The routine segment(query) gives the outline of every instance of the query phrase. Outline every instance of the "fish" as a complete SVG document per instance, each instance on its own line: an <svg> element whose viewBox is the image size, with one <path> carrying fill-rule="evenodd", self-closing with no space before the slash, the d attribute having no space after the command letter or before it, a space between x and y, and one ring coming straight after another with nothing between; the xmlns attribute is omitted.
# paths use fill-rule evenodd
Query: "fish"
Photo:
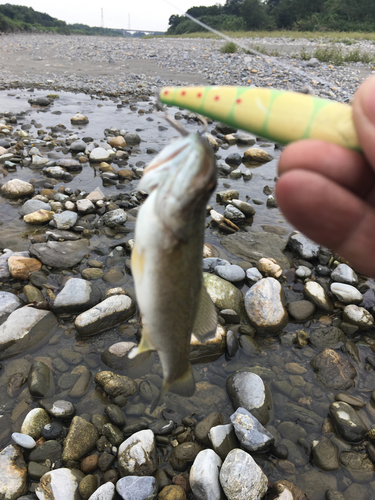
<svg viewBox="0 0 375 500"><path fill-rule="evenodd" d="M163 382L161 392L151 405L151 413L156 408L168 390L186 397L192 396L195 390L195 383L189 359L189 351L192 332L200 340L210 337L216 332L217 316L215 307L203 283L203 253L206 207L208 200L216 185L217 170L214 155L210 145L200 134L188 134L184 131L182 136L164 148L146 167L138 189L150 194L139 209L135 230L135 240L131 256L131 269L134 281L136 297L143 324L140 344L129 354L130 358L147 351L157 351L162 366Z"/></svg>
<svg viewBox="0 0 375 500"><path fill-rule="evenodd" d="M274 89L237 86L193 86L191 87L166 87L160 90L159 98L161 103L178 106L268 139L282 144L286 144L301 139L319 139L351 149L361 151L352 116L352 107L346 104L301 93Z"/></svg>

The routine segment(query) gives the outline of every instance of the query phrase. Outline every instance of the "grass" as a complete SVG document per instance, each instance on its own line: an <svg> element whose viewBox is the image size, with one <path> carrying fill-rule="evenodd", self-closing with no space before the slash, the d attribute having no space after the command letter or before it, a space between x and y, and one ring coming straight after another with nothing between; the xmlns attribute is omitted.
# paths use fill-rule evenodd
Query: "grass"
<svg viewBox="0 0 375 500"><path fill-rule="evenodd" d="M362 39L371 41L375 44L375 33L353 32L307 32L276 30L278 31L252 31L222 32L233 38L262 38L279 37L297 40L300 39L306 39L319 41L323 40L327 42L338 43L343 43L347 45L351 45ZM162 37L181 38L212 38L216 39L221 38L210 32L197 32L180 35L165 35Z"/></svg>
<svg viewBox="0 0 375 500"><path fill-rule="evenodd" d="M360 52L359 49L353 49L346 53L341 50L341 48L335 47L319 47L315 49L313 54L311 55L307 52L303 52L301 56L304 60L308 59L307 55L317 58L319 61L324 62L331 63L335 65L341 65L346 62L346 63L357 62L361 62L366 64L375 62L375 56L370 54L366 52Z"/></svg>
<svg viewBox="0 0 375 500"><path fill-rule="evenodd" d="M223 53L232 53L230 54L237 52L238 48L238 46L233 42L227 42L226 44L221 47L220 51Z"/></svg>

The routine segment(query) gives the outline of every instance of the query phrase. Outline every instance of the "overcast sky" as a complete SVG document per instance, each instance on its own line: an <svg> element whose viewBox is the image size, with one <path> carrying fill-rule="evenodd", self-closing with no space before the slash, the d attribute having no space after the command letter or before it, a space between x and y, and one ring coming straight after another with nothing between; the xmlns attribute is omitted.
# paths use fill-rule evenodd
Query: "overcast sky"
<svg viewBox="0 0 375 500"><path fill-rule="evenodd" d="M129 29L129 15L130 17L130 29L166 31L168 27L168 19L173 14L182 14L177 9L170 5L164 0L114 0L110 1L98 0L60 0L56 1L46 0L28 0L4 1L0 0L0 4L8 3L32 7L34 10L49 14L51 16L65 21L70 24L77 23L82 23L91 26L101 26L101 9L103 9L104 26L110 28L118 28ZM184 11L194 6L204 5L209 6L218 3L224 4L225 0L218 1L214 0L171 0L171 3L177 6Z"/></svg>

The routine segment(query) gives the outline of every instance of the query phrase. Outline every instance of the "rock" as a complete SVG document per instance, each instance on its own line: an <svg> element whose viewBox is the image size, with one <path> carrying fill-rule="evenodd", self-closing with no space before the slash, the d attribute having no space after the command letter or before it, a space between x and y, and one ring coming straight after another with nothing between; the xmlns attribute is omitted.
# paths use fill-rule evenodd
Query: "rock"
<svg viewBox="0 0 375 500"><path fill-rule="evenodd" d="M359 442L363 440L368 430L366 425L358 413L348 404L344 402L335 402L330 405L329 410L338 432L341 437L347 441L352 442Z"/></svg>
<svg viewBox="0 0 375 500"><path fill-rule="evenodd" d="M241 291L231 283L217 276L203 272L204 283L206 287L207 291L215 305L219 309L233 309L242 318L244 314L243 296Z"/></svg>
<svg viewBox="0 0 375 500"><path fill-rule="evenodd" d="M311 277L312 273L311 269L305 266L299 266L296 271L296 276L301 279L306 279Z"/></svg>
<svg viewBox="0 0 375 500"><path fill-rule="evenodd" d="M85 115L78 113L76 113L71 119L72 126L73 125L84 125L88 123L89 121L89 120Z"/></svg>
<svg viewBox="0 0 375 500"><path fill-rule="evenodd" d="M23 219L26 223L38 225L36 224L44 224L52 220L55 212L41 209L29 214L24 216Z"/></svg>
<svg viewBox="0 0 375 500"><path fill-rule="evenodd" d="M18 179L14 179L7 182L2 186L0 190L2 195L9 198L18 198L31 195L34 193L34 186L27 182Z"/></svg>
<svg viewBox="0 0 375 500"><path fill-rule="evenodd" d="M33 397L46 398L53 397L55 393L55 386L54 382L53 375L50 369L47 365L40 361L34 361L34 363L32 364L28 378L28 386L30 393Z"/></svg>
<svg viewBox="0 0 375 500"><path fill-rule="evenodd" d="M236 199L232 199L229 203L238 209L247 217L251 217L255 214L255 210L253 206L250 204L246 202Z"/></svg>
<svg viewBox="0 0 375 500"><path fill-rule="evenodd" d="M365 308L354 305L347 305L344 310L343 315L343 319L347 322L356 326L361 330L366 330L374 325L374 318Z"/></svg>
<svg viewBox="0 0 375 500"><path fill-rule="evenodd" d="M94 475L88 474L80 481L79 486L79 492L83 500L88 500L88 499L95 491L97 487L97 479Z"/></svg>
<svg viewBox="0 0 375 500"><path fill-rule="evenodd" d="M267 477L249 454L239 449L235 449L230 452L226 458L220 470L220 483L228 500L260 500L266 491L268 482Z"/></svg>
<svg viewBox="0 0 375 500"><path fill-rule="evenodd" d="M374 477L374 473L375 469L374 465L370 459L367 454L349 451L345 451L340 454L340 461L342 465L346 468L352 481L359 483L366 483L372 481Z"/></svg>
<svg viewBox="0 0 375 500"><path fill-rule="evenodd" d="M99 288L95 285L90 283L86 280L75 278L71 278L66 283L60 293L56 297L53 304L53 310L56 314L69 313L79 313L91 308L99 302L101 298L101 293Z"/></svg>
<svg viewBox="0 0 375 500"><path fill-rule="evenodd" d="M207 449L198 453L190 470L189 480L192 491L196 500L224 500L224 494L221 487L219 479L219 474L222 462L219 456L214 451Z"/></svg>
<svg viewBox="0 0 375 500"><path fill-rule="evenodd" d="M133 359L129 359L128 355L131 350L137 346L137 344L133 342L120 342L113 344L104 351L101 356L101 359L105 365L112 369L117 370L126 370L136 366L141 363L150 356L151 352L149 351L140 354Z"/></svg>
<svg viewBox="0 0 375 500"><path fill-rule="evenodd" d="M90 192L85 198L93 203L95 203L99 201L104 200L105 196L100 187L97 187L95 190Z"/></svg>
<svg viewBox="0 0 375 500"><path fill-rule="evenodd" d="M47 167L43 169L43 172L46 176L51 177L55 179L59 179L68 180L66 181L72 180L72 175L69 173L63 168L59 166L54 166L56 167Z"/></svg>
<svg viewBox="0 0 375 500"><path fill-rule="evenodd" d="M62 211L64 212L58 214L54 214L53 219L56 225L57 229L62 230L68 230L73 227L76 223L78 218L78 214L76 212L66 211Z"/></svg>
<svg viewBox="0 0 375 500"><path fill-rule="evenodd" d="M319 254L320 247L304 236L300 233L296 233L291 235L288 241L288 244L290 248L298 253L302 258L307 260L317 258Z"/></svg>
<svg viewBox="0 0 375 500"><path fill-rule="evenodd" d="M81 239L76 241L66 241L62 242L50 241L46 243L37 243L30 246L30 253L38 258L45 265L60 269L72 268L80 262L89 250L89 242L85 239Z"/></svg>
<svg viewBox="0 0 375 500"><path fill-rule="evenodd" d="M23 421L20 432L23 434L27 434L34 439L38 440L41 435L41 431L44 426L50 423L50 418L48 414L44 409L40 408L36 408L29 411Z"/></svg>
<svg viewBox="0 0 375 500"><path fill-rule="evenodd" d="M213 412L208 415L200 422L196 425L195 430L195 435L197 440L204 445L209 446L210 442L209 433L211 428L220 425L224 424L224 418L222 414L217 412Z"/></svg>
<svg viewBox="0 0 375 500"><path fill-rule="evenodd" d="M62 445L55 440L49 440L39 444L36 448L31 451L28 457L29 461L32 461L36 463L40 463L44 464L48 459L52 462L56 462L61 460L62 452Z"/></svg>
<svg viewBox="0 0 375 500"><path fill-rule="evenodd" d="M25 296L26 300L28 304L35 302L41 302L45 300L44 297L43 293L37 288L32 285L25 285L23 289L23 292Z"/></svg>
<svg viewBox="0 0 375 500"><path fill-rule="evenodd" d="M243 154L243 161L245 162L258 163L265 163L270 161L274 158L270 154L260 148L256 148L254 147L246 150Z"/></svg>
<svg viewBox="0 0 375 500"><path fill-rule="evenodd" d="M328 295L322 286L318 283L314 281L308 281L305 285L303 291L306 299L314 303L316 307L324 311L331 312L333 309L333 305Z"/></svg>
<svg viewBox="0 0 375 500"><path fill-rule="evenodd" d="M305 408L301 406L291 403L285 403L279 407L280 414L280 418L283 418L285 420L292 420L296 422L296 423L300 422L314 427L320 428L323 423L323 419L317 414L312 411Z"/></svg>
<svg viewBox="0 0 375 500"><path fill-rule="evenodd" d="M286 480L279 480L274 483L267 491L267 500L308 500L303 491L293 484Z"/></svg>
<svg viewBox="0 0 375 500"><path fill-rule="evenodd" d="M215 267L215 273L220 277L226 280L234 283L237 282L243 281L245 278L245 272L240 266L236 265L219 265Z"/></svg>
<svg viewBox="0 0 375 500"><path fill-rule="evenodd" d="M127 476L129 477L124 477L118 480L116 484L116 490L123 500L152 500L157 497L158 489L157 483L155 478L151 476Z"/></svg>
<svg viewBox="0 0 375 500"><path fill-rule="evenodd" d="M39 343L46 336L53 333L57 325L57 318L49 311L36 309L29 307L23 307L12 312L6 321L0 327L0 359L4 359L13 356L33 347Z"/></svg>
<svg viewBox="0 0 375 500"><path fill-rule="evenodd" d="M226 385L227 391L233 407L236 411L240 406L250 412L262 425L266 425L269 419L269 410L272 406L271 399L271 394L268 388L259 376L247 369L237 371L228 377Z"/></svg>
<svg viewBox="0 0 375 500"><path fill-rule="evenodd" d="M277 333L285 327L288 322L288 314L284 306L285 302L285 295L279 282L273 278L264 278L256 283L246 292L245 299L245 304L246 312L251 324L260 335L265 335Z"/></svg>
<svg viewBox="0 0 375 500"><path fill-rule="evenodd" d="M290 315L293 319L297 321L302 322L306 321L310 316L312 316L315 311L315 306L312 302L305 300L298 301L292 302L288 304L288 310Z"/></svg>
<svg viewBox="0 0 375 500"><path fill-rule="evenodd" d="M173 469L180 472L184 472L194 461L199 452L202 451L202 447L196 443L192 442L187 442L180 444L174 448L170 456L170 464Z"/></svg>
<svg viewBox="0 0 375 500"><path fill-rule="evenodd" d="M230 418L236 435L243 448L252 452L261 452L267 450L274 442L274 438L260 423L250 412L240 407Z"/></svg>
<svg viewBox="0 0 375 500"><path fill-rule="evenodd" d="M262 257L275 259L278 264L284 269L290 268L290 262L283 252L285 250L287 242L284 238L276 234L260 232L242 232L222 237L220 242L227 251L239 258L257 265L259 261Z"/></svg>
<svg viewBox="0 0 375 500"><path fill-rule="evenodd" d="M225 425L218 425L211 428L208 434L209 439L214 450L220 458L225 459L228 453L234 449L239 447L239 443L237 438L234 432L233 424L227 424Z"/></svg>
<svg viewBox="0 0 375 500"><path fill-rule="evenodd" d="M158 500L186 500L186 493L183 488L179 485L168 485L170 486L165 486L160 492L158 496Z"/></svg>
<svg viewBox="0 0 375 500"><path fill-rule="evenodd" d="M15 443L20 446L27 449L31 449L35 448L36 444L35 440L30 436L29 435L16 432L14 432L11 436Z"/></svg>
<svg viewBox="0 0 375 500"><path fill-rule="evenodd" d="M85 198L86 199L83 199L77 200L76 204L78 212L83 215L86 214L95 213L96 209L94 204L90 200Z"/></svg>
<svg viewBox="0 0 375 500"><path fill-rule="evenodd" d="M191 362L195 363L200 362L208 362L213 361L219 358L225 352L226 344L226 334L225 330L221 325L217 325L215 333L212 337L206 339L202 342L196 338L194 334L192 334L190 344L189 358Z"/></svg>
<svg viewBox="0 0 375 500"><path fill-rule="evenodd" d="M118 450L118 467L121 477L128 476L148 476L153 474L157 468L155 440L153 432L148 429L135 433L121 444Z"/></svg>
<svg viewBox="0 0 375 500"><path fill-rule="evenodd" d="M28 490L28 478L27 467L19 446L11 444L0 451L0 469L2 473L0 476L0 495L3 500L16 500L22 496L27 494Z"/></svg>
<svg viewBox="0 0 375 500"><path fill-rule="evenodd" d="M246 278L250 284L251 285L263 279L263 277L262 275L257 268L253 267L246 270Z"/></svg>
<svg viewBox="0 0 375 500"><path fill-rule="evenodd" d="M331 283L330 288L331 292L336 296L338 300L344 304L359 304L363 301L363 297L359 290L352 286L347 284L339 283Z"/></svg>
<svg viewBox="0 0 375 500"><path fill-rule="evenodd" d="M70 144L69 149L74 152L84 152L86 149L87 145L83 140L79 139L77 139Z"/></svg>
<svg viewBox="0 0 375 500"><path fill-rule="evenodd" d="M94 448L99 437L99 434L95 426L81 417L75 416L72 420L67 437L64 442L64 446L63 450L62 459L65 462L81 460L80 459Z"/></svg>
<svg viewBox="0 0 375 500"><path fill-rule="evenodd" d="M247 218L246 217L239 209L232 205L229 204L225 207L224 212L224 217L227 219L236 223L240 223L240 222L245 220Z"/></svg>
<svg viewBox="0 0 375 500"><path fill-rule="evenodd" d="M278 265L274 259L271 259L263 258L259 260L258 264L258 268L261 273L267 277L279 278L282 274L282 270L280 266Z"/></svg>
<svg viewBox="0 0 375 500"><path fill-rule="evenodd" d="M106 226L113 228L115 227L124 225L127 220L127 213L122 209L115 209L117 210L112 210L108 212L103 215L103 221Z"/></svg>
<svg viewBox="0 0 375 500"><path fill-rule="evenodd" d="M203 259L203 271L208 272L214 272L217 266L230 266L230 262L224 259L222 259L215 257L207 257Z"/></svg>
<svg viewBox="0 0 375 500"><path fill-rule="evenodd" d="M127 132L124 137L127 144L128 145L132 145L139 144L141 141L141 139L139 135L135 133Z"/></svg>
<svg viewBox="0 0 375 500"><path fill-rule="evenodd" d="M49 204L39 200L35 199L30 199L25 202L19 210L18 213L22 216L29 214L41 209L49 211L50 210L50 206Z"/></svg>
<svg viewBox="0 0 375 500"><path fill-rule="evenodd" d="M0 326L4 322L11 313L23 305L23 303L17 296L10 292L0 291Z"/></svg>
<svg viewBox="0 0 375 500"><path fill-rule="evenodd" d="M356 286L358 283L358 277L354 271L346 264L342 263L337 266L331 273L331 280L335 282L345 283L349 285Z"/></svg>
<svg viewBox="0 0 375 500"><path fill-rule="evenodd" d="M345 390L355 385L354 379L357 375L357 371L349 361L342 355L332 349L326 348L313 358L310 363L313 369L317 371L316 376L319 381L327 387L336 390Z"/></svg>
<svg viewBox="0 0 375 500"><path fill-rule="evenodd" d="M40 482L35 486L35 491L39 500L80 500L79 489L79 484L85 475L82 472L76 469L60 468L46 473L41 477Z"/></svg>
<svg viewBox="0 0 375 500"><path fill-rule="evenodd" d="M111 147L117 148L121 148L126 146L126 142L123 136L119 135L111 139L109 143Z"/></svg>
<svg viewBox="0 0 375 500"><path fill-rule="evenodd" d="M331 471L340 469L340 464L338 456L339 452L338 448L329 438L323 437L317 441L313 441L312 448L312 453L315 465L321 469L325 471Z"/></svg>
<svg viewBox="0 0 375 500"><path fill-rule="evenodd" d="M89 500L113 500L115 493L115 485L110 481L108 481L97 489L89 498Z"/></svg>
<svg viewBox="0 0 375 500"><path fill-rule="evenodd" d="M113 373L109 371L103 371L97 373L95 377L95 381L104 391L107 395L113 398L120 396L128 397L134 394L138 389L137 383L130 378L126 376Z"/></svg>
<svg viewBox="0 0 375 500"><path fill-rule="evenodd" d="M340 328L332 326L327 326L329 327L318 328L310 332L309 340L312 346L320 348L325 347L337 348L341 346L347 339L345 334Z"/></svg>
<svg viewBox="0 0 375 500"><path fill-rule="evenodd" d="M318 469L314 469L302 474L297 476L297 484L305 494L309 500L321 500L325 498L325 494L327 490L337 490L337 480L335 476L326 472L319 471Z"/></svg>
<svg viewBox="0 0 375 500"><path fill-rule="evenodd" d="M93 335L101 331L106 330L121 322L125 321L135 313L135 306L131 298L126 295L116 295L106 299L90 309L80 314L75 321L75 326L78 334L84 336Z"/></svg>
<svg viewBox="0 0 375 500"><path fill-rule="evenodd" d="M36 259L30 258L15 255L9 256L8 263L9 269L12 277L18 279L23 280L27 280L29 276L32 272L40 270L42 266L41 262Z"/></svg>
<svg viewBox="0 0 375 500"><path fill-rule="evenodd" d="M91 162L102 162L109 161L115 154L115 152L111 149L106 150L106 149L99 147L92 149L89 156Z"/></svg>

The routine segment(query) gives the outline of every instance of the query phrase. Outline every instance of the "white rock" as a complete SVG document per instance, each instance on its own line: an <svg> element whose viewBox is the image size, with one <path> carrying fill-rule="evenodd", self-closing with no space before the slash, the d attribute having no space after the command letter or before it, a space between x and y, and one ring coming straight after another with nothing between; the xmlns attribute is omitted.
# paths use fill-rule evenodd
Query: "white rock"
<svg viewBox="0 0 375 500"><path fill-rule="evenodd" d="M357 326L361 329L368 329L374 325L374 319L372 315L365 309L356 305L347 305L344 310L343 315L344 320Z"/></svg>
<svg viewBox="0 0 375 500"><path fill-rule="evenodd" d="M95 212L95 207L93 203L89 200L85 198L86 199L77 200L76 205L79 212L84 213L90 213Z"/></svg>
<svg viewBox="0 0 375 500"><path fill-rule="evenodd" d="M110 328L115 325L126 320L134 313L135 309L134 303L130 297L125 295L116 295L106 299L95 306L79 315L75 321L75 326L79 335L91 335Z"/></svg>
<svg viewBox="0 0 375 500"><path fill-rule="evenodd" d="M331 276L332 281L344 283L351 285L357 285L358 283L358 277L351 267L350 268L347 264L341 263L332 271Z"/></svg>
<svg viewBox="0 0 375 500"><path fill-rule="evenodd" d="M330 287L331 290L338 299L338 300L344 304L359 304L363 301L363 297L359 290L352 286L347 284L341 283L332 283Z"/></svg>
<svg viewBox="0 0 375 500"><path fill-rule="evenodd" d="M19 498L22 496L27 494L28 490L28 481L27 466L24 460L20 448L11 444L0 451L0 498L4 500L14 500Z"/></svg>
<svg viewBox="0 0 375 500"><path fill-rule="evenodd" d="M86 198L94 203L95 203L104 199L105 196L100 187L97 187L96 189L88 194Z"/></svg>
<svg viewBox="0 0 375 500"><path fill-rule="evenodd" d="M308 281L304 287L304 294L307 300L309 300L315 304L319 308L323 310L328 312L333 310L333 305L328 295L325 291L323 287L318 283L313 281Z"/></svg>
<svg viewBox="0 0 375 500"><path fill-rule="evenodd" d="M211 449L206 449L198 453L191 468L189 478L191 488L196 500L224 500L225 498L224 494L220 485L219 477L219 473L222 463L222 461L218 455Z"/></svg>
<svg viewBox="0 0 375 500"><path fill-rule="evenodd" d="M215 273L222 278L233 283L243 281L245 278L245 272L240 266L236 265L219 265L215 267Z"/></svg>
<svg viewBox="0 0 375 500"><path fill-rule="evenodd" d="M84 475L81 471L74 469L60 468L46 473L41 478L35 489L35 492L39 500L80 500L81 498L78 487L79 487L79 482L83 479Z"/></svg>
<svg viewBox="0 0 375 500"><path fill-rule="evenodd" d="M15 443L24 448L29 449L33 449L36 445L36 443L34 439L30 436L26 434L15 432L14 431L11 436Z"/></svg>
<svg viewBox="0 0 375 500"><path fill-rule="evenodd" d="M34 193L34 189L33 185L27 182L18 179L14 179L7 182L1 187L1 191L3 195L12 198L16 198L30 195Z"/></svg>
<svg viewBox="0 0 375 500"><path fill-rule="evenodd" d="M305 259L309 259L313 258L318 257L320 247L300 233L297 233L290 236L288 243L291 248L298 252L301 257Z"/></svg>
<svg viewBox="0 0 375 500"><path fill-rule="evenodd" d="M220 482L225 494L229 500L260 500L266 491L268 482L267 477L249 454L244 451L239 449L235 449L230 452L223 463L220 473Z"/></svg>
<svg viewBox="0 0 375 500"><path fill-rule="evenodd" d="M252 285L260 280L264 278L263 277L262 275L256 267L253 267L246 270L246 278Z"/></svg>
<svg viewBox="0 0 375 500"><path fill-rule="evenodd" d="M209 432L208 435L214 450L220 458L225 459L229 452L238 447L239 443L235 435L233 425L231 424L225 424L212 427Z"/></svg>
<svg viewBox="0 0 375 500"><path fill-rule="evenodd" d="M17 296L10 292L0 291L0 325L4 322L7 316L17 309L23 305L23 303Z"/></svg>
<svg viewBox="0 0 375 500"><path fill-rule="evenodd" d="M305 266L299 266L296 271L296 276L302 279L310 278L312 273L311 269Z"/></svg>
<svg viewBox="0 0 375 500"><path fill-rule="evenodd" d="M261 452L266 450L274 443L274 438L260 423L250 412L245 409L240 407L230 418L233 425L235 433L244 449L253 452Z"/></svg>
<svg viewBox="0 0 375 500"><path fill-rule="evenodd" d="M115 493L115 488L114 484L110 481L101 486L90 496L88 500L113 500Z"/></svg>
<svg viewBox="0 0 375 500"><path fill-rule="evenodd" d="M111 149L107 150L101 147L97 147L92 150L89 156L91 161L96 162L108 161L113 156L115 156L115 152Z"/></svg>
<svg viewBox="0 0 375 500"><path fill-rule="evenodd" d="M239 209L232 205L227 205L225 208L224 213L224 217L232 221L238 221L245 220L246 218L245 214L240 210Z"/></svg>
<svg viewBox="0 0 375 500"><path fill-rule="evenodd" d="M64 230L68 230L76 224L78 218L78 214L76 212L68 211L64 211L64 212L57 214L53 215L53 219L56 225L57 229Z"/></svg>
<svg viewBox="0 0 375 500"><path fill-rule="evenodd" d="M155 439L153 432L148 429L135 433L121 444L118 450L118 466L121 476L134 475L151 475L157 468L156 456Z"/></svg>
<svg viewBox="0 0 375 500"><path fill-rule="evenodd" d="M48 167L43 169L43 172L47 175L53 178L58 179L63 179L71 176L70 175L70 174L63 169L63 168L59 166L54 166L56 167Z"/></svg>

